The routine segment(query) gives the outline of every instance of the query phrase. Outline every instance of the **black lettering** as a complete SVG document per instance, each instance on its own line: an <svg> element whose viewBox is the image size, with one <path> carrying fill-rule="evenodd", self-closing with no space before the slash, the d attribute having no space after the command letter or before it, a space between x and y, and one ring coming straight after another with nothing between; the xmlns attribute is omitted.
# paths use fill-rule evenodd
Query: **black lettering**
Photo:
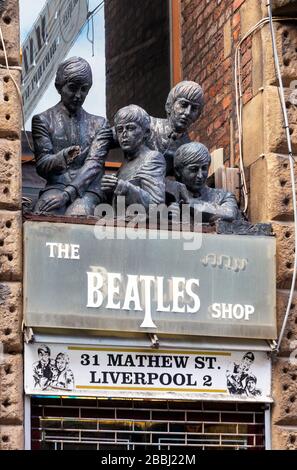
<svg viewBox="0 0 297 470"><path fill-rule="evenodd" d="M112 354L108 354L108 363L107 365L111 367L123 366L123 354L118 354L114 355Z"/></svg>
<svg viewBox="0 0 297 470"><path fill-rule="evenodd" d="M100 378L97 378L96 380L96 376L97 372L95 371L90 371L91 378L90 383L101 383L101 382Z"/></svg>
<svg viewBox="0 0 297 470"><path fill-rule="evenodd" d="M209 388L212 384L212 380L211 376L207 375L206 374L203 378L204 382L203 381L203 386L208 386Z"/></svg>
<svg viewBox="0 0 297 470"><path fill-rule="evenodd" d="M197 382L196 380L193 382L192 383L193 375L191 374L186 374L187 380L187 386L197 386Z"/></svg>
<svg viewBox="0 0 297 470"><path fill-rule="evenodd" d="M170 384L171 384L172 380L172 378L169 373L165 373L161 374L159 379L161 384L166 386Z"/></svg>
<svg viewBox="0 0 297 470"><path fill-rule="evenodd" d="M173 383L178 386L181 386L185 384L186 378L183 374L177 374L173 375Z"/></svg>
<svg viewBox="0 0 297 470"><path fill-rule="evenodd" d="M139 384L146 385L147 382L145 380L145 373L141 372L135 372L135 384Z"/></svg>
<svg viewBox="0 0 297 470"><path fill-rule="evenodd" d="M209 369L214 369L214 367L215 369L214 364L217 360L217 358L215 357L206 357L205 359L206 363L208 360L209 365L208 366Z"/></svg>
<svg viewBox="0 0 297 470"><path fill-rule="evenodd" d="M197 356L195 359L195 368L197 369L201 369L205 367L204 358L205 357Z"/></svg>
<svg viewBox="0 0 297 470"><path fill-rule="evenodd" d="M177 368L186 368L188 362L189 356L174 356L174 358L175 364Z"/></svg>
<svg viewBox="0 0 297 470"><path fill-rule="evenodd" d="M123 372L122 375L122 384L132 384L132 373L130 372Z"/></svg>
<svg viewBox="0 0 297 470"><path fill-rule="evenodd" d="M158 374L154 373L147 373L148 380L147 383L149 385L153 385L154 381L158 379Z"/></svg>
<svg viewBox="0 0 297 470"><path fill-rule="evenodd" d="M90 364L89 355L87 354L82 354L81 357L81 365L85 366Z"/></svg>
<svg viewBox="0 0 297 470"><path fill-rule="evenodd" d="M120 374L122 373L116 372L109 372L110 377L113 384L117 384L119 380Z"/></svg>

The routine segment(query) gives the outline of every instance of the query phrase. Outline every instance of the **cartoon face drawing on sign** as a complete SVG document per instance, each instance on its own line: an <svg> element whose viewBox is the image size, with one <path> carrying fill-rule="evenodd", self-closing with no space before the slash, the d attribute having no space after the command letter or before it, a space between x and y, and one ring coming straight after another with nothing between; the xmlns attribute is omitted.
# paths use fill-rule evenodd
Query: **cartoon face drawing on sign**
<svg viewBox="0 0 297 470"><path fill-rule="evenodd" d="M69 356L61 352L57 354L55 360L51 358L51 349L46 345L41 345L38 349L38 354L39 360L33 364L33 370L34 388L41 390L49 390L53 389L70 390L74 390L74 376L72 371L69 367Z"/></svg>
<svg viewBox="0 0 297 470"><path fill-rule="evenodd" d="M248 397L254 397L262 394L261 390L256 388L257 380L256 376L254 374L250 373L250 369L255 359L254 353L250 352L246 352L239 363L233 363L233 370L226 370L227 384L228 391L232 395L245 395Z"/></svg>
<svg viewBox="0 0 297 470"><path fill-rule="evenodd" d="M54 361L50 358L51 354L50 348L46 345L41 345L38 349L38 356L39 360L33 364L33 370L34 388L41 390L45 390L48 389L52 379L54 365Z"/></svg>

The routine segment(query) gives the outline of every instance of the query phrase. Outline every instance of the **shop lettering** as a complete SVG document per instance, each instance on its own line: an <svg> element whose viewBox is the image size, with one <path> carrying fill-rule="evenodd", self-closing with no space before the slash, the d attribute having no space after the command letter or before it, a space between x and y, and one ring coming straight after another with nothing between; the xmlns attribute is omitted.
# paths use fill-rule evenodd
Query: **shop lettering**
<svg viewBox="0 0 297 470"><path fill-rule="evenodd" d="M140 327L145 328L157 328L152 319L151 307L153 298L156 299L157 306L156 311L160 312L189 313L197 313L200 308L200 299L193 289L199 287L199 279L189 279L187 280L183 277L174 277L170 278L170 284L172 288L172 302L164 306L164 290L165 286L164 277L159 276L133 275L128 274L124 276L119 273L108 273L104 274L95 272L87 272L88 283L87 304L87 308L98 308L102 307L109 309L144 311L144 319Z"/></svg>
<svg viewBox="0 0 297 470"><path fill-rule="evenodd" d="M68 259L80 259L79 251L80 247L80 245L64 243L47 242L45 247L49 247L49 258Z"/></svg>
<svg viewBox="0 0 297 470"><path fill-rule="evenodd" d="M224 303L213 303L209 308L212 318L223 320L227 319L242 320L246 321L250 320L250 316L254 314L255 310L254 306L250 305L233 304L229 303L230 304Z"/></svg>
<svg viewBox="0 0 297 470"><path fill-rule="evenodd" d="M177 374L163 373L159 374L154 372L125 372L103 371L99 372L95 371L90 371L90 384L103 384L124 385L151 385L160 384L164 386L168 386L172 385L179 386L197 386L197 381L194 379L192 374L188 374L176 373Z"/></svg>

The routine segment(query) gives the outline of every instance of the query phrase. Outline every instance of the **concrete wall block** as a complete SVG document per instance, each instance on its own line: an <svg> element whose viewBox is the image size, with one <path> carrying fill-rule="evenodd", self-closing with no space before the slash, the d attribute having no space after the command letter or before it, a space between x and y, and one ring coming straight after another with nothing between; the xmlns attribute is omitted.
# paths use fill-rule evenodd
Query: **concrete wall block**
<svg viewBox="0 0 297 470"><path fill-rule="evenodd" d="M273 424L290 425L297 425L297 359L291 361L284 358L279 358L273 365L273 382L272 390L274 402L272 410L272 420Z"/></svg>
<svg viewBox="0 0 297 470"><path fill-rule="evenodd" d="M9 65L18 65L20 62L20 49L19 44L20 40L19 21L19 4L18 0L6 0L3 2L1 2L0 9L0 24L4 38L6 51ZM5 60L4 55L3 46L4 45L0 44L0 63L5 65Z"/></svg>
<svg viewBox="0 0 297 470"><path fill-rule="evenodd" d="M272 450L297 450L297 432L296 427L273 426L272 435Z"/></svg>
<svg viewBox="0 0 297 470"><path fill-rule="evenodd" d="M23 359L21 354L16 355L12 354L5 354L3 361L0 367L0 424L23 424Z"/></svg>
<svg viewBox="0 0 297 470"><path fill-rule="evenodd" d="M0 208L7 209L21 209L21 144L20 140L12 141L4 139L0 139Z"/></svg>
<svg viewBox="0 0 297 470"><path fill-rule="evenodd" d="M277 245L276 249L277 255L276 259L277 263L276 278L277 284L277 288L282 289L290 289L293 271L294 259L294 224L292 223L273 222L272 224L273 230L276 235L277 239Z"/></svg>
<svg viewBox="0 0 297 470"><path fill-rule="evenodd" d="M286 326L281 344L281 354L289 356L297 349L297 292L296 290L290 309L290 313L287 321ZM280 333L283 323L287 307L289 296L289 290L277 290L277 319L278 333Z"/></svg>
<svg viewBox="0 0 297 470"><path fill-rule="evenodd" d="M259 93L243 107L243 147L244 163L247 168L258 159L263 152L264 140L264 132L263 109L263 93Z"/></svg>
<svg viewBox="0 0 297 470"><path fill-rule="evenodd" d="M2 210L4 211L0 211L0 281L17 281L22 279L22 223L21 212L19 211L12 212Z"/></svg>
<svg viewBox="0 0 297 470"><path fill-rule="evenodd" d="M23 426L19 425L12 426L10 425L0 425L0 450L24 450L24 433Z"/></svg>
<svg viewBox="0 0 297 470"><path fill-rule="evenodd" d="M242 4L240 8L241 24L241 36L244 36L262 17L261 3L257 0L245 0L243 4Z"/></svg>
<svg viewBox="0 0 297 470"><path fill-rule="evenodd" d="M293 216L292 191L292 186L290 176L290 164L288 159L283 156L275 154L267 154L251 165L250 170L250 188L251 196L250 204L251 218L252 222L268 221L272 220L293 221ZM295 181L297 182L297 169Z"/></svg>
<svg viewBox="0 0 297 470"><path fill-rule="evenodd" d="M0 137L20 138L21 124L21 102L15 86L6 69L0 69ZM11 74L20 88L20 79L21 75L19 71L12 69Z"/></svg>
<svg viewBox="0 0 297 470"><path fill-rule="evenodd" d="M296 55L297 41L297 32L296 23L290 22L274 22L275 31L278 55L280 63L281 72L284 86L289 88L293 86L292 82L296 82L297 54ZM276 77L270 29L269 25L267 25L261 30L263 55L264 73L264 84L277 85L278 81Z"/></svg>
<svg viewBox="0 0 297 470"><path fill-rule="evenodd" d="M21 329L22 325L22 288L21 283L13 282L15 283L0 283L0 341L4 346L4 351L8 353L17 352L22 352L22 333Z"/></svg>
<svg viewBox="0 0 297 470"><path fill-rule="evenodd" d="M265 125L264 140L264 153L275 153L288 154L288 149L283 118L278 91L278 88L273 86L267 86L264 90L264 121ZM292 145L293 153L297 155L297 107L292 102L292 90L285 88L285 98L288 110L288 116Z"/></svg>

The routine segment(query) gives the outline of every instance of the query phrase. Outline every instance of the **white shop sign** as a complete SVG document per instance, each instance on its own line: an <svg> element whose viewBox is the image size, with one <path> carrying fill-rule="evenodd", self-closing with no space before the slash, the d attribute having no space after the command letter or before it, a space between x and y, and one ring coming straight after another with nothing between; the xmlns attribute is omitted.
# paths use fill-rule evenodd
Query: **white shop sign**
<svg viewBox="0 0 297 470"><path fill-rule="evenodd" d="M114 397L136 397L166 399L195 399L255 401L262 402L271 401L271 362L266 352L258 351L172 350L158 350L135 348L101 347L80 345L34 343L25 346L25 393L31 395L56 395Z"/></svg>

